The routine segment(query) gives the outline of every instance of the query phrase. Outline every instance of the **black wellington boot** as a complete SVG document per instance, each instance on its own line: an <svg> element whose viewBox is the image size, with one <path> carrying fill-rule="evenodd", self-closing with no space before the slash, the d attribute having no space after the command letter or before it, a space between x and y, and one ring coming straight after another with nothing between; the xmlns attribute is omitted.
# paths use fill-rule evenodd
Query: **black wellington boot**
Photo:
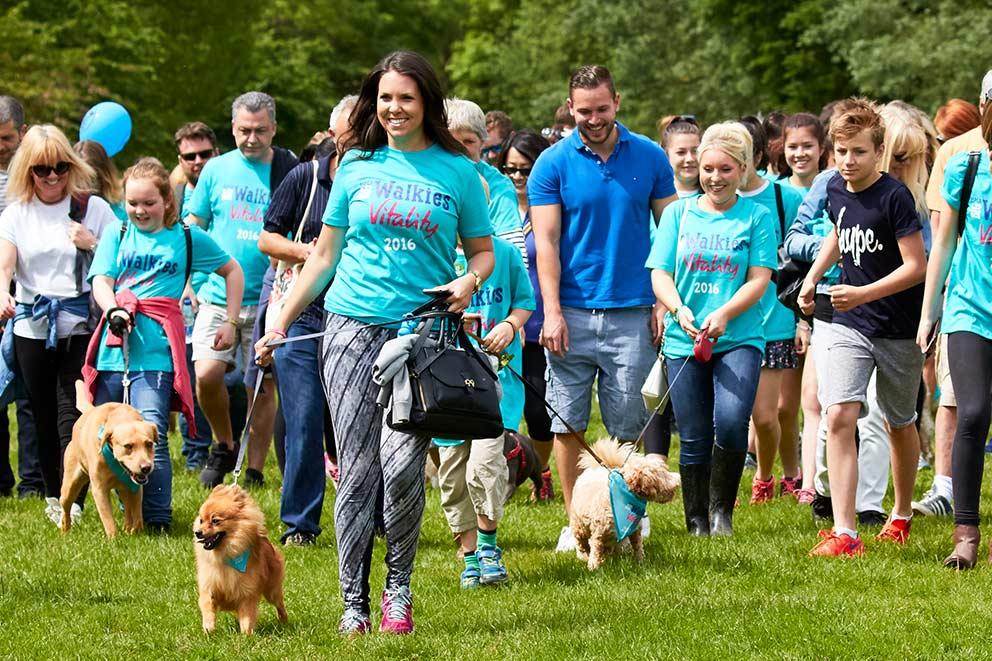
<svg viewBox="0 0 992 661"><path fill-rule="evenodd" d="M710 530L712 535L728 536L733 534L733 513L746 458L746 452L732 452L714 445L710 484Z"/></svg>
<svg viewBox="0 0 992 661"><path fill-rule="evenodd" d="M711 464L680 465L679 469L686 526L688 533L693 536L709 536L710 532L709 510L710 504L710 484Z"/></svg>

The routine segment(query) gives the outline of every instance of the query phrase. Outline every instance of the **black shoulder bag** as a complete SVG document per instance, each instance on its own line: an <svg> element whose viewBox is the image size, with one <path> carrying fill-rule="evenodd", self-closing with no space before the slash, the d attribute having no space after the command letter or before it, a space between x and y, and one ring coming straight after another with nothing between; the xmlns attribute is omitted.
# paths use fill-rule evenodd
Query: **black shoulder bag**
<svg viewBox="0 0 992 661"><path fill-rule="evenodd" d="M409 375L412 394L412 403L409 422L393 423L391 412L386 422L390 428L400 431L441 438L454 439L496 438L504 432L497 390L497 376L488 362L471 343L462 325L461 315L439 311L423 324L406 365ZM435 321L440 321L439 330L434 331Z"/></svg>
<svg viewBox="0 0 992 661"><path fill-rule="evenodd" d="M777 297L780 303L801 317L806 318L800 309L798 303L798 296L804 281L811 268L811 263L794 260L788 255L784 245L786 230L784 203L780 185L776 183L775 188L776 199L783 242L778 248L777 289Z"/></svg>
<svg viewBox="0 0 992 661"><path fill-rule="evenodd" d="M958 227L957 229L958 237L962 236L966 225L967 209L969 205L974 182L976 178L981 154L978 150L969 152L968 163L962 187L958 213Z"/></svg>

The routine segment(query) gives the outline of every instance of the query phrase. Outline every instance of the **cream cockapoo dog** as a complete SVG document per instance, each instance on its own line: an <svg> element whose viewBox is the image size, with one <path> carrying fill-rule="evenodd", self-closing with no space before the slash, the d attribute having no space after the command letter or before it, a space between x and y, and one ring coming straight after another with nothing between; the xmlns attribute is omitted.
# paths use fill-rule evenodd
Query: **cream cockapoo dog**
<svg viewBox="0 0 992 661"><path fill-rule="evenodd" d="M586 451L579 458L579 466L583 471L576 481L572 494L570 524L577 546L577 557L586 562L590 571L597 569L607 555L631 548L637 562L644 558L640 527L621 543L617 543L609 494L609 469L618 467L630 491L651 502L666 503L672 500L680 483L678 474L670 472L658 456L633 453L624 461L630 451L629 445L623 446L612 440L599 440L592 449L607 467L602 466Z"/></svg>

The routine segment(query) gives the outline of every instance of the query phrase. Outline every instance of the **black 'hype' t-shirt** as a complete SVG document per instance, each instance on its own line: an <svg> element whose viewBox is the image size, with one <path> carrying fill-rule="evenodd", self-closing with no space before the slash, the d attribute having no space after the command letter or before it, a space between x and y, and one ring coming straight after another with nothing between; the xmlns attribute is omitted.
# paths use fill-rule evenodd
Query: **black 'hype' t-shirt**
<svg viewBox="0 0 992 661"><path fill-rule="evenodd" d="M868 188L856 193L847 190L845 180L839 175L831 179L827 186L828 210L831 219L838 231L842 270L839 283L855 286L864 286L882 279L903 264L897 240L922 230L912 195L905 185L883 172L881 177ZM924 285L920 283L901 292L858 306L847 312L834 311L833 322L855 329L867 337L897 339L915 338L921 314Z"/></svg>

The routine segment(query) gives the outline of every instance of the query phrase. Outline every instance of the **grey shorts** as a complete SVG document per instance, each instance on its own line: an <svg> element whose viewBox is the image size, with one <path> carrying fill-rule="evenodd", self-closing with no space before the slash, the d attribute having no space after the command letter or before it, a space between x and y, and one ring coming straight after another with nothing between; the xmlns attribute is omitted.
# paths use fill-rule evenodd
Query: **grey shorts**
<svg viewBox="0 0 992 661"><path fill-rule="evenodd" d="M655 360L657 350L653 347L650 329L651 307L589 310L565 307L563 313L569 335L569 350L562 359L547 351L547 395L549 403L578 431L587 430L590 416L593 383L598 380L598 398L604 424L609 434L625 440L636 439L647 419L647 412L640 392ZM556 433L567 433L569 429L553 414L551 430Z"/></svg>
<svg viewBox="0 0 992 661"><path fill-rule="evenodd" d="M819 399L825 413L831 405L857 402L861 404L860 418L868 414L867 389L872 372L877 370L877 403L884 418L891 428L902 428L914 423L916 419L916 402L923 365L923 355L913 339L893 339L869 338L854 329L838 324L831 324L830 341L818 363Z"/></svg>

